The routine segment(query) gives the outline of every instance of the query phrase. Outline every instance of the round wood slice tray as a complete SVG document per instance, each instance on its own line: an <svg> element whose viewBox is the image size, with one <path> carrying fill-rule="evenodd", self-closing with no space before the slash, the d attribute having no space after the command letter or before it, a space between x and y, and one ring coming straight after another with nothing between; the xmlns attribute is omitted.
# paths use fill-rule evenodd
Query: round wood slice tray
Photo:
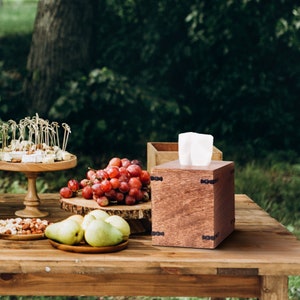
<svg viewBox="0 0 300 300"><path fill-rule="evenodd" d="M93 247L86 244L80 245L66 245L49 239L50 244L55 248L60 250L78 253L108 253L120 251L126 248L128 244L129 240L124 241L119 244L113 246L97 247Z"/></svg>
<svg viewBox="0 0 300 300"><path fill-rule="evenodd" d="M25 163L0 161L0 170L8 171L25 172L39 172L56 171L68 169L73 168L77 165L77 157L74 155L72 155L70 160L59 161L52 163Z"/></svg>
<svg viewBox="0 0 300 300"><path fill-rule="evenodd" d="M84 215L91 211L96 209L100 209L106 211L110 215L118 215L126 219L146 219L151 220L151 201L145 202L139 204L133 205L112 205L104 207L99 206L96 201L92 200L87 200L81 197L76 197L72 198L60 198L61 208L69 212Z"/></svg>
<svg viewBox="0 0 300 300"><path fill-rule="evenodd" d="M118 215L124 218L129 224L131 229L131 233L137 234L151 231L151 201L145 202L139 204L133 205L113 205L105 207L99 206L96 201L92 200L87 200L81 197L75 197L73 198L62 198L59 200L62 209L66 211L71 212L75 214L86 215L91 211L96 209L100 209L106 211L110 215Z"/></svg>
<svg viewBox="0 0 300 300"><path fill-rule="evenodd" d="M0 238L3 239L19 241L23 241L34 240L44 239L45 238L44 234L0 234Z"/></svg>

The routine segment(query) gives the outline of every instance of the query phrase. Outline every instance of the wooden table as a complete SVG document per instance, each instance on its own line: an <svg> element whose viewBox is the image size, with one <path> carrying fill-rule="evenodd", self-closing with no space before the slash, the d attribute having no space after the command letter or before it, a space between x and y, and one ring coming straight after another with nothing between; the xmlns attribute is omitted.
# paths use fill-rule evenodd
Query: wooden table
<svg viewBox="0 0 300 300"><path fill-rule="evenodd" d="M288 300L288 275L300 275L300 242L280 224L272 218L245 195L236 195L236 230L215 250L166 247L154 247L151 243L151 235L137 235L130 238L128 248L119 252L107 254L79 254L61 251L54 248L50 245L48 240L24 241L0 240L0 295L77 295L146 296L237 297L257 297L262 300ZM71 214L60 209L57 194L41 194L41 207L51 214L46 218L55 222ZM0 195L0 212L1 218L12 217L12 213L22 207L22 195L7 195Z"/></svg>

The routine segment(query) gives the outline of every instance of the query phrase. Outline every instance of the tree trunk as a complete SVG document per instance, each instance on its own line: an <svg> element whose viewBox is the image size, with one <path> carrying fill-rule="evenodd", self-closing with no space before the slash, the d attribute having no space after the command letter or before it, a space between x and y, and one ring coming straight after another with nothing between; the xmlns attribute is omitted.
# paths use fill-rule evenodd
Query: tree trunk
<svg viewBox="0 0 300 300"><path fill-rule="evenodd" d="M31 46L27 62L28 78L25 80L24 87L25 98L28 103L28 113L33 114L37 112L41 115L47 116L47 113L57 96L57 92L64 82L64 76L77 71L83 71L90 65L94 48L95 37L94 34L94 24L97 0L40 0L38 6Z"/></svg>

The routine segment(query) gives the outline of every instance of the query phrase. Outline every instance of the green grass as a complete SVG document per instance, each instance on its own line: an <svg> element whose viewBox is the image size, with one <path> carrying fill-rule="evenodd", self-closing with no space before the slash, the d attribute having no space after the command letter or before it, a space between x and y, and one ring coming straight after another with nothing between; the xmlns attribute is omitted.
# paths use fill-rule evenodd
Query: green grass
<svg viewBox="0 0 300 300"><path fill-rule="evenodd" d="M14 0L16 1L8 0L3 0L3 4L0 7L0 37L7 35L31 33L33 29L37 6L37 0Z"/></svg>
<svg viewBox="0 0 300 300"><path fill-rule="evenodd" d="M299 300L300 298L300 276L290 276L289 279L289 299L292 300Z"/></svg>
<svg viewBox="0 0 300 300"><path fill-rule="evenodd" d="M272 161L264 164L260 162L250 162L246 165L242 167L237 166L235 174L235 193L245 193L256 202L273 217L284 225L300 239L300 203L298 200L300 196L300 165L281 162Z"/></svg>
<svg viewBox="0 0 300 300"><path fill-rule="evenodd" d="M300 168L299 164L294 164L278 162L272 160L264 164L261 163L251 162L242 167L236 167L235 184L236 193L240 193L247 194L271 215L281 223L300 240L300 208L299 201L300 191L299 187L300 181ZM289 300L300 300L300 276L289 276Z"/></svg>

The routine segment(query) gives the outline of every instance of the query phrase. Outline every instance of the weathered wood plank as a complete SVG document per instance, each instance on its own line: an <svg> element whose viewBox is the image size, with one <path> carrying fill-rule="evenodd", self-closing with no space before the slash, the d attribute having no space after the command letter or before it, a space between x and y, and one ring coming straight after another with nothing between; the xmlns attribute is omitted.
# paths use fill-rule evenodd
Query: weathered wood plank
<svg viewBox="0 0 300 300"><path fill-rule="evenodd" d="M22 274L1 274L0 279L0 295L9 295L12 291L16 295L49 295L50 290L52 295L84 295L88 296L97 295L122 296L126 295L131 296L186 296L195 297L208 296L219 297L223 296L252 297L258 297L260 293L259 277L212 276L178 275L179 276L159 274L154 275L141 274L119 274L107 275L79 274L75 274L71 276L68 273L64 274L56 274L55 278L46 273Z"/></svg>
<svg viewBox="0 0 300 300"><path fill-rule="evenodd" d="M228 296L237 297L258 297L262 295L262 300L285 300L287 296L287 275L300 275L300 242L280 224L267 214L245 195L236 195L235 199L236 209L236 227L233 233L216 249L198 249L179 247L160 247L152 245L151 235L134 235L130 237L128 248L119 252L108 254L85 254L65 252L53 248L48 240L24 241L0 240L0 295L9 295L13 293L17 295L123 295L131 296L138 295L161 296L211 296L217 298ZM50 211L49 220L56 221L62 219L72 214L61 209L58 194L41 194L41 209ZM14 217L14 211L23 207L23 195L6 195L0 195L0 218Z"/></svg>
<svg viewBox="0 0 300 300"><path fill-rule="evenodd" d="M60 200L59 194L45 193L47 194L39 194L40 202L41 202L40 206L41 210L49 211L49 216L45 217L47 219L51 221L56 221L61 220L72 214L71 212L66 212L60 208L59 198ZM25 194L0 194L0 219L12 218L16 218L15 211L22 209L24 206L23 202L24 200Z"/></svg>
<svg viewBox="0 0 300 300"><path fill-rule="evenodd" d="M288 281L287 277L283 276L263 276L262 278L261 289L262 287L260 300L288 300Z"/></svg>
<svg viewBox="0 0 300 300"><path fill-rule="evenodd" d="M251 213L253 217L250 225L251 229L246 229L242 218L238 219L235 230L217 249L211 250L174 247L152 247L151 236L139 235L130 237L130 242L126 250L115 254L114 260L118 260L120 272L125 272L129 265L133 269L138 269L142 272L150 273L161 272L162 267L179 269L182 273L193 272L200 274L216 274L219 268L254 268L259 269L259 275L300 275L300 242L280 224L266 214L264 218L267 224L256 225L257 216ZM53 259L53 265L58 260L62 260L66 268L70 268L74 262L70 253L61 253L51 247L47 241L35 241L19 242L0 240L0 263L2 272L10 272L13 264L25 264L28 260L28 265L32 264L30 271L36 271L33 266L44 261L44 256ZM59 203L59 196L55 194L42 194L41 199L42 209L48 209L51 213L48 219L52 221L60 220L71 214L61 209ZM14 216L7 211L7 206L14 209L22 207L22 195L0 195L0 218ZM84 257L85 264L89 267L94 265L96 271L98 265L106 265L105 256L80 256L80 260ZM245 203L251 201L244 195L236 195L237 218L241 210L239 206L240 202ZM8 258L15 262L8 263ZM80 269L82 265L75 265ZM15 261L18 256L20 260ZM256 205L251 204L254 208Z"/></svg>

